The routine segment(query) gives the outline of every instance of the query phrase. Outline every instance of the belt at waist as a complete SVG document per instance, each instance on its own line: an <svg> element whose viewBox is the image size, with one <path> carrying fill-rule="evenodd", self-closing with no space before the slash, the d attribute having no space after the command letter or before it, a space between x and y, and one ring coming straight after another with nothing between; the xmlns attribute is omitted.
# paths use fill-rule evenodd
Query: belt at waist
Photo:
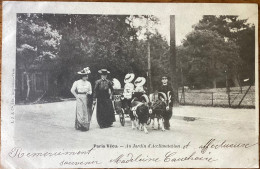
<svg viewBox="0 0 260 169"><path fill-rule="evenodd" d="M77 94L87 94L87 92L77 92Z"/></svg>

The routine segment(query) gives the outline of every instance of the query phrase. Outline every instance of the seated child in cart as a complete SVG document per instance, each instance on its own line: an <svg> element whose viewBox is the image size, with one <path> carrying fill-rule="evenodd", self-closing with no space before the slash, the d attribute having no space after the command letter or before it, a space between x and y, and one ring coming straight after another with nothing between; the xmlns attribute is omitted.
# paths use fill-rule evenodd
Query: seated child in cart
<svg viewBox="0 0 260 169"><path fill-rule="evenodd" d="M143 85L145 84L146 80L144 77L138 77L134 82L134 84L130 82L134 79L134 74L127 74L124 81L125 81L124 92L123 91L122 102L122 108L127 109L129 109L131 107L131 103L134 99L134 101L138 101L142 102L142 96L145 92Z"/></svg>
<svg viewBox="0 0 260 169"><path fill-rule="evenodd" d="M134 85L135 84L131 83L135 76L133 73L129 73L127 74L126 75L124 80L125 84L123 94L121 98L122 102L122 108L126 110L130 110L131 103L132 97L132 95L134 91Z"/></svg>
<svg viewBox="0 0 260 169"><path fill-rule="evenodd" d="M145 84L146 80L144 77L138 77L135 81L134 83L136 87L135 88L133 95L133 100L142 102L143 101L142 99L142 95L146 93L144 89L144 86L143 85Z"/></svg>
<svg viewBox="0 0 260 169"><path fill-rule="evenodd" d="M131 83L127 83L124 88L123 97L122 104L122 108L130 108L132 99L132 97L134 89L134 85Z"/></svg>

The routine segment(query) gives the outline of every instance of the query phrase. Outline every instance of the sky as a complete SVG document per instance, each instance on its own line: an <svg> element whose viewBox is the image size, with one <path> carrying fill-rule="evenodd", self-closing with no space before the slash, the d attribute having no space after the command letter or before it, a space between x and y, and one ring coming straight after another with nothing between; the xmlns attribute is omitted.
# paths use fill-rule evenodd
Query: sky
<svg viewBox="0 0 260 169"><path fill-rule="evenodd" d="M193 16L192 17L189 15L183 15L181 16L176 16L175 19L175 26L176 46L181 45L182 40L184 39L186 35L192 31L192 25L193 25L199 22L200 19L202 19L202 14L200 17L199 15ZM170 38L170 17L168 16L156 16L159 18L160 22L160 23L157 27L158 31L165 37L169 44Z"/></svg>
<svg viewBox="0 0 260 169"><path fill-rule="evenodd" d="M176 44L177 46L182 44L182 41L186 36L189 33L193 30L192 25L193 25L198 23L201 18L202 20L203 15L196 15L192 16L188 15L184 15L178 16L178 14L175 18ZM160 22L160 24L156 26L156 27L161 34L165 37L169 44L170 38L170 17L168 16L155 16L159 18ZM240 15L239 18L242 19L248 19L248 22L251 23L251 18L245 15L245 16Z"/></svg>
<svg viewBox="0 0 260 169"><path fill-rule="evenodd" d="M200 19L202 19L202 14L200 17L199 15L191 17L189 15L185 16L182 15L180 18L180 16L176 16L175 19L176 25L175 23L176 31L176 45L181 45L182 40L183 40L188 33L192 31L192 25L193 25L199 22ZM170 39L170 17L169 15L165 16L160 16L156 15L156 16L159 20L159 21L158 25L150 25L150 27L149 27L151 32L155 32L154 29L155 28L157 29L159 33L163 35L163 37L165 37L169 45ZM146 20L135 19L134 22L134 26L145 26L146 24ZM139 38L142 39L144 38L143 34L145 33L145 29L143 29L141 35L139 35Z"/></svg>

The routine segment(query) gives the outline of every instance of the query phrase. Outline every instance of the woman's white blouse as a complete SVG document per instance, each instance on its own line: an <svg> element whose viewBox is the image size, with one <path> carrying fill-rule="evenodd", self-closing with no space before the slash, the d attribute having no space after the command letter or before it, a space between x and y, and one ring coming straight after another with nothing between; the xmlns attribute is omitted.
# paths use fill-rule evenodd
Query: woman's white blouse
<svg viewBox="0 0 260 169"><path fill-rule="evenodd" d="M90 82L86 80L87 81L84 81L80 79L81 80L78 80L74 82L72 87L71 90L72 91L76 91L77 88L77 91L81 93L83 92L87 92L88 94L92 94L92 87Z"/></svg>

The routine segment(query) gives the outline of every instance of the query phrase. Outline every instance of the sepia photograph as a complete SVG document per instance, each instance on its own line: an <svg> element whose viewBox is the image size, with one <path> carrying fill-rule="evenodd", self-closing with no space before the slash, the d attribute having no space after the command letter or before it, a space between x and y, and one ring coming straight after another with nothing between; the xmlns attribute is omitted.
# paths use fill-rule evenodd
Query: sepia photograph
<svg viewBox="0 0 260 169"><path fill-rule="evenodd" d="M193 15L183 12L170 12L171 6L166 7L162 4L156 9L152 4L130 4L137 9L130 12L126 9L127 3L57 3L57 12L50 2L44 4L38 2L39 10L16 10L19 5L25 6L28 2L6 2L4 17L7 16L8 10L12 12L13 34L12 39L4 38L8 33L8 21L3 20L3 55L2 100L8 97L11 101L3 102L2 117L2 163L8 168L48 168L157 167L167 168L172 167L242 167L258 168L258 139L259 135L258 118L258 40L257 5L248 4L240 5L193 4L178 6L179 10L187 8L197 12ZM231 9L246 9L253 12L222 12L210 14L203 9L216 6L216 11L230 5ZM104 9L123 9L117 13L102 11L102 7L94 12L82 12L84 7L90 10L98 5L104 5ZM141 12L146 6L159 12ZM65 7L69 7L68 13L63 12ZM166 9L165 14L161 14L160 9ZM4 75L8 69L11 76ZM75 13L75 6L80 9ZM6 54L12 49L12 54Z"/></svg>

